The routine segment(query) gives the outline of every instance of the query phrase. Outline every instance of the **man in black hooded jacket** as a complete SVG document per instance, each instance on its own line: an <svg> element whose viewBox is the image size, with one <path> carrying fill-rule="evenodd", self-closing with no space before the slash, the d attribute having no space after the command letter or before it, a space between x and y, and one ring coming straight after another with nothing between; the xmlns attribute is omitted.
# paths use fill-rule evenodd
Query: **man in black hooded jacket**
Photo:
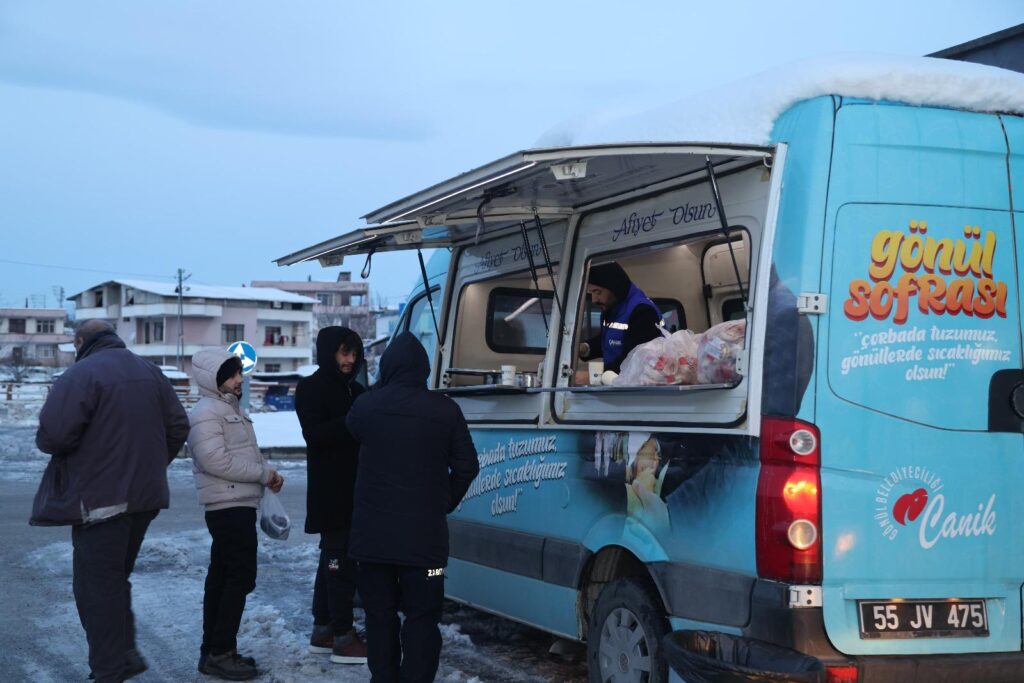
<svg viewBox="0 0 1024 683"><path fill-rule="evenodd" d="M369 666L374 683L432 681L437 671L441 647L440 622L444 593L444 569L448 560L447 514L456 509L479 470L476 452L461 408L448 397L427 390L429 363L425 349L412 333L400 333L381 356L379 385L355 402L346 420L351 433L361 443L349 553L359 562L358 583L366 614ZM406 616L403 624L399 625L398 610Z"/></svg>
<svg viewBox="0 0 1024 683"><path fill-rule="evenodd" d="M320 558L315 581L312 607L314 626L309 649L317 653L330 653L332 662L348 664L366 663L366 647L353 628L353 599L356 588L356 564L348 556L348 547L358 446L344 423L353 402L365 389L356 379L364 363L362 342L358 334L346 327L332 326L320 330L317 337L317 372L299 381L296 391L296 411L307 446L308 475L305 532L320 534Z"/></svg>

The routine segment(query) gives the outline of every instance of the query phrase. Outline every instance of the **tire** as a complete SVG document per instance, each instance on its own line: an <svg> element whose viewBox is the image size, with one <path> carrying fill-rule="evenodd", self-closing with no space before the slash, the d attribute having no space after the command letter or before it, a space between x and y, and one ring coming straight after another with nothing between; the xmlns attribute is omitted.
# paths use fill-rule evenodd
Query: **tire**
<svg viewBox="0 0 1024 683"><path fill-rule="evenodd" d="M658 599L644 582L635 578L623 578L608 583L599 595L589 620L587 647L588 678L591 683L666 683L668 679L668 665L661 653L661 640L670 628Z"/></svg>

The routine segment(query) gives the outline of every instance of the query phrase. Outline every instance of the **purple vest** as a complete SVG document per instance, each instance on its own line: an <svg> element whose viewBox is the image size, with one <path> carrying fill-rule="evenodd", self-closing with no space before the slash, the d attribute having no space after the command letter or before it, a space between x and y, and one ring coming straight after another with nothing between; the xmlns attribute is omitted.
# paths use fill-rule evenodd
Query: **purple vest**
<svg viewBox="0 0 1024 683"><path fill-rule="evenodd" d="M634 309L640 305L647 305L657 311L658 307L634 284L630 284L630 288L625 300L621 302L613 309L602 316L602 356L606 366L617 363L626 355L623 347L629 319Z"/></svg>

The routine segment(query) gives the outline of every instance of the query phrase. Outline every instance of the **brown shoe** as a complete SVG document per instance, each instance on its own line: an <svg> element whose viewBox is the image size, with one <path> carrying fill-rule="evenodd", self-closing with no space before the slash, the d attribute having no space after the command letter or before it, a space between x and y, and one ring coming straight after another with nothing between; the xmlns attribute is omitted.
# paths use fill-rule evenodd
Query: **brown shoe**
<svg viewBox="0 0 1024 683"><path fill-rule="evenodd" d="M314 625L312 634L310 639L309 652L317 654L329 654L333 652L334 642L333 632L331 627L328 623L327 625Z"/></svg>
<svg viewBox="0 0 1024 683"><path fill-rule="evenodd" d="M348 664L365 664L367 661L367 649L365 643L354 630L344 635L335 637L332 652L330 659L333 663Z"/></svg>

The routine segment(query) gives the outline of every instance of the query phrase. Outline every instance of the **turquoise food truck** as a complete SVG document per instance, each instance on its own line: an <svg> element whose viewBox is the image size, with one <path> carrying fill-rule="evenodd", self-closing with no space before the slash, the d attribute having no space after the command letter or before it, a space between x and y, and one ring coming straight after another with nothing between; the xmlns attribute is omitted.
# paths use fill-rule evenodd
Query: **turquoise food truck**
<svg viewBox="0 0 1024 683"><path fill-rule="evenodd" d="M471 425L482 471L450 522L451 552L447 589L450 598L587 644L589 676L595 681L666 681L673 675L662 650L666 633L694 629L772 643L820 659L830 681L1024 681L1021 602L1024 579L1024 499L1015 493L1024 480L1024 377L1019 269L1024 262L1024 235L1016 235L1024 198L1024 77L992 68L923 59L800 70L751 86L716 116L715 100L669 107L601 128L561 128L566 143L515 153L380 208L366 216L369 226L281 258L280 265L315 259L331 267L348 255L437 248L399 323L423 339L432 359L431 387L456 399ZM590 269L615 260L662 314L666 335L623 365L622 375L588 381L578 345L602 329L586 290ZM619 381L642 362L670 380ZM739 100L750 123L725 137ZM715 335L726 327L740 336L737 344ZM686 107L709 107L703 119Z"/></svg>

